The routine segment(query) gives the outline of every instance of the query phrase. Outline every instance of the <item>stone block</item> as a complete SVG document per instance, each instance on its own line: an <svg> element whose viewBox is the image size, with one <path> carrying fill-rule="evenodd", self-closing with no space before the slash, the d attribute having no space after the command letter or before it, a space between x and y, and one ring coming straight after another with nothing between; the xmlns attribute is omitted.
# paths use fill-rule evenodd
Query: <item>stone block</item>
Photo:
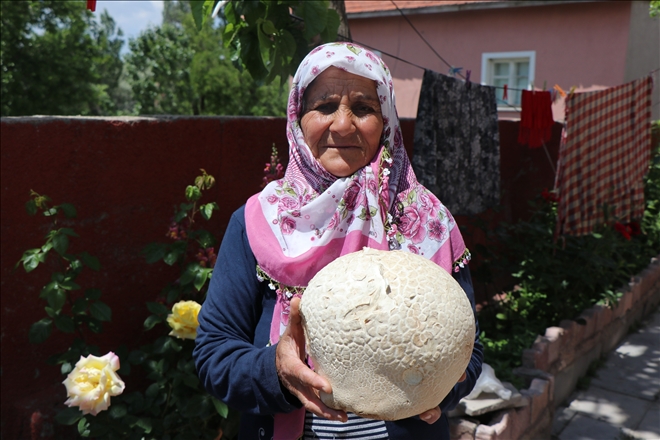
<svg viewBox="0 0 660 440"><path fill-rule="evenodd" d="M576 321L583 327L583 340L587 340L593 336L596 328L597 322L597 318L595 315L596 311L592 307L582 312Z"/></svg>
<svg viewBox="0 0 660 440"><path fill-rule="evenodd" d="M548 342L542 338L537 338L537 342L533 344L532 348L523 351L522 360L523 366L530 368L545 370L549 369L548 350Z"/></svg>
<svg viewBox="0 0 660 440"><path fill-rule="evenodd" d="M491 425L481 424L477 427L475 434L475 440L512 440L502 434L507 430L509 419L508 411L502 411L494 416Z"/></svg>
<svg viewBox="0 0 660 440"><path fill-rule="evenodd" d="M531 383L529 388L525 390L521 390L521 394L528 397L530 401L531 411L530 417L531 421L531 424L535 424L540 418L544 412L553 410L554 409L551 404L550 382L539 378L534 378Z"/></svg>
<svg viewBox="0 0 660 440"><path fill-rule="evenodd" d="M548 353L547 356L547 361L550 366L555 363L559 357L562 347L565 330L560 327L547 327L543 339L546 343ZM546 369L536 365L536 368Z"/></svg>
<svg viewBox="0 0 660 440"><path fill-rule="evenodd" d="M608 307L600 305L597 305L593 307L598 317L598 323L597 327L596 332L600 333L602 331L609 325L612 320L613 316L612 310Z"/></svg>
<svg viewBox="0 0 660 440"><path fill-rule="evenodd" d="M533 421L531 418L531 404L523 407L517 408L515 410L515 414L512 414L512 418L514 427L512 429L512 438L518 439L522 437L523 433L529 430L529 428Z"/></svg>
<svg viewBox="0 0 660 440"><path fill-rule="evenodd" d="M450 417L466 415L471 416L478 416L483 414L490 413L503 409L524 406L529 404L528 400L510 383L504 381L503 386L512 392L510 398L506 400L501 398L497 394L482 392L476 399L461 399L457 407L448 414Z"/></svg>
<svg viewBox="0 0 660 440"><path fill-rule="evenodd" d="M475 434L478 424L464 418L456 417L449 417L450 436L451 440L472 440L475 438Z"/></svg>

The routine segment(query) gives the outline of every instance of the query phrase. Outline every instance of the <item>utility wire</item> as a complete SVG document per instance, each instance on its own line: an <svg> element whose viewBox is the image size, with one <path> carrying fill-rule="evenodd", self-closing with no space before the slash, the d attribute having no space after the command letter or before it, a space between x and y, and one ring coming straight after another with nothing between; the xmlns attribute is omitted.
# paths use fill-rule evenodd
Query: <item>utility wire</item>
<svg viewBox="0 0 660 440"><path fill-rule="evenodd" d="M450 68L454 67L445 60L433 47L424 37L417 29L403 12L396 4L394 0L390 0L400 14L408 23L417 34L424 42L433 52L436 56ZM464 78L462 74L459 72L457 74Z"/></svg>

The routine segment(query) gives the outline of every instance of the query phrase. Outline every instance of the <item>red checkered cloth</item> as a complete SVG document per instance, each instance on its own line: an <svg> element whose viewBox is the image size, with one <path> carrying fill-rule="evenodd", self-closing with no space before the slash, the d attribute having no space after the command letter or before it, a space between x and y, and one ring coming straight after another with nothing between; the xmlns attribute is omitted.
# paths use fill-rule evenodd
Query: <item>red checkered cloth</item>
<svg viewBox="0 0 660 440"><path fill-rule="evenodd" d="M594 227L605 222L604 207L608 207L608 218L625 223L642 217L644 210L644 195L643 178L649 167L651 141L651 96L653 85L651 76L601 91L574 94L566 99L566 139L560 148L558 173L556 177L556 187L559 196L557 234L583 235L592 232Z"/></svg>

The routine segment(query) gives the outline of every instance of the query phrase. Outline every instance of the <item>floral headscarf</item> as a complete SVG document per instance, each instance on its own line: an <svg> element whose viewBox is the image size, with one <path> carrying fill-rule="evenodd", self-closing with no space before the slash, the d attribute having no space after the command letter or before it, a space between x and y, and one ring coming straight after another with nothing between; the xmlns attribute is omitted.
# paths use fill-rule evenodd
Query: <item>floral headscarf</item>
<svg viewBox="0 0 660 440"><path fill-rule="evenodd" d="M452 216L436 197L417 181L404 148L396 107L391 75L385 63L372 52L355 44L342 42L325 44L312 50L301 64L293 80L288 102L287 123L287 136L289 143L289 162L284 178L272 182L246 203L247 232L250 244L260 267L267 276L285 286L305 286L320 269L339 256L369 247L379 249L400 249L427 257L448 271L465 262L467 254L463 240ZM300 124L304 92L313 80L329 66L374 80L381 105L384 128L379 151L369 164L348 177L338 178L330 174L318 163L304 139Z"/></svg>
<svg viewBox="0 0 660 440"><path fill-rule="evenodd" d="M311 51L303 61L294 77L288 103L287 120L287 136L289 143L289 163L283 178L272 182L248 200L245 211L248 240L258 263L258 278L269 279L271 288L277 289L277 300L271 324L270 341L276 343L288 323L290 298L299 294L318 271L338 257L367 247L384 250L398 249L425 256L448 271L457 270L469 261L469 254L453 217L437 198L417 181L405 150L396 110L392 79L389 70L383 61L371 51L352 43L339 42L322 45ZM383 128L380 148L371 162L350 176L339 178L329 173L317 162L305 140L300 124L305 90L320 73L331 66L374 80L381 105ZM275 439L288 438L303 427L304 409L300 412L275 416Z"/></svg>

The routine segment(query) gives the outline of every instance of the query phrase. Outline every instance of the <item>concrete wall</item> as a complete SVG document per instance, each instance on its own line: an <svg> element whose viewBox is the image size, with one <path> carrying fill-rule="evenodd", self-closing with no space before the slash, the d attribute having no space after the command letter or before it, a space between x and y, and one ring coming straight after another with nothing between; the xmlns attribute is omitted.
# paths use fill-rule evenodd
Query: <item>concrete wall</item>
<svg viewBox="0 0 660 440"><path fill-rule="evenodd" d="M470 69L472 81L480 81L482 52L536 51L535 87L542 88L546 80L548 89L557 84L567 91L573 86L577 86L579 91L615 86L648 73L654 68L660 67L656 61L646 59L646 52L660 51L656 18L655 23L648 16L648 2L568 2L557 4L463 10L433 14L410 13L408 18L437 52L451 65ZM385 17L363 18L349 18L352 37L356 42L365 44L423 67L442 73L448 73L448 66L440 60L399 14ZM384 59L392 71L399 113L403 117L415 117L423 70L385 55ZM563 121L563 103L557 103L554 119ZM518 118L518 112L500 112L500 118ZM632 18L638 21L634 30L630 28ZM646 18L639 12L646 6ZM631 18L631 6L636 11Z"/></svg>
<svg viewBox="0 0 660 440"><path fill-rule="evenodd" d="M78 218L64 223L81 235L71 242L71 252L87 251L100 259L102 270L81 275L78 281L84 288L95 287L102 291L102 299L112 307L113 319L102 334L90 339L103 353L124 344L134 347L150 338L141 328L148 313L144 303L155 299L162 288L177 277L177 273L165 264L147 265L139 252L150 242L164 241L174 206L184 201L184 191L203 167L217 179L217 185L207 195L209 201L217 201L223 208L213 216L208 228L219 236L223 233L231 213L260 188L263 168L274 142L286 161L285 119L281 118L183 117L128 118L26 117L22 118L3 118L0 123L1 165L1 254L2 414L2 438L15 439L25 435L33 410L44 411L65 400L59 368L45 363L47 357L66 349L65 339L53 336L46 344L36 345L28 343L28 330L31 324L45 316L43 300L38 299L39 290L48 281L52 268L41 267L29 274L13 267L26 249L41 246L48 229L44 217L27 215L24 206L31 190L50 196L55 203L73 203L78 209ZM526 216L527 200L553 184L553 171L543 149L532 150L517 144L518 123L500 121L502 208L496 218L510 220ZM402 120L404 143L412 153L414 120ZM560 128L557 124L549 149L552 160L556 160ZM483 239L477 232L465 236L469 247ZM470 218L457 217L459 225L468 225Z"/></svg>

